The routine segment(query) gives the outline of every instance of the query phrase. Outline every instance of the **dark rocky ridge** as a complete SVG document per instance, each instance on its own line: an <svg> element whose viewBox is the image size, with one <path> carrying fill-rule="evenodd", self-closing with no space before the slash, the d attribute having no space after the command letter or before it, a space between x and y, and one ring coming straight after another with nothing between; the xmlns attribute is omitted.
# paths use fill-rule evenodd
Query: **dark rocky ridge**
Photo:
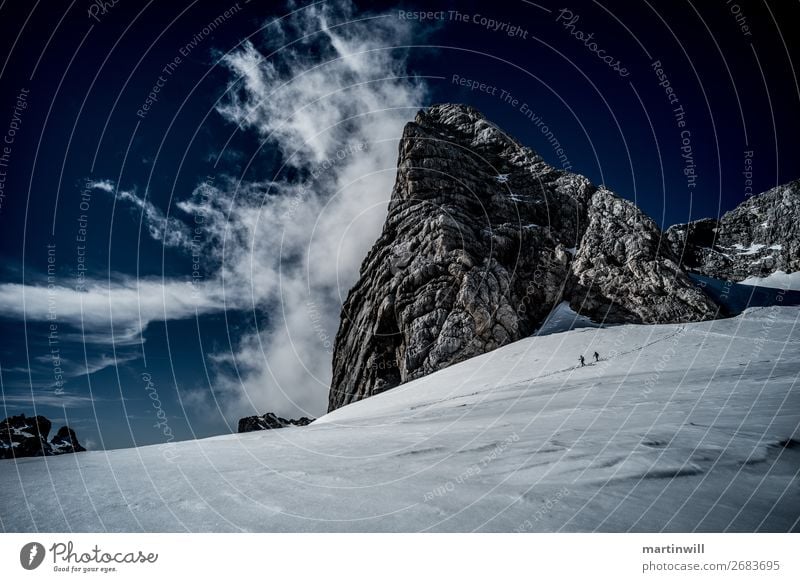
<svg viewBox="0 0 800 582"><path fill-rule="evenodd" d="M52 422L43 416L27 417L23 414L16 416L9 417L0 422L0 459L42 456L48 456L85 451L85 448L80 445L74 431L68 427L61 427L51 441L46 441L52 426Z"/></svg>
<svg viewBox="0 0 800 582"><path fill-rule="evenodd" d="M531 335L557 303L567 300L573 309L600 321L653 323L702 320L715 317L718 307L692 284L655 224L635 206L592 184L585 177L550 167L541 157L503 133L474 109L463 105L438 105L419 113L414 121L406 125L399 147L398 172L382 234L363 262L359 279L345 301L335 347L329 406L331 410Z"/></svg>
<svg viewBox="0 0 800 582"><path fill-rule="evenodd" d="M50 443L54 454L62 454L86 451L79 443L75 431L67 426L62 426L53 437Z"/></svg>
<svg viewBox="0 0 800 582"><path fill-rule="evenodd" d="M679 265L679 261L666 244L657 225L631 202L620 198L605 190L600 190L593 196L588 211L589 223L571 267L571 279L568 289L570 308L595 320L611 323L675 323L710 318L716 315L719 307L698 289Z"/></svg>
<svg viewBox="0 0 800 582"><path fill-rule="evenodd" d="M273 413L265 413L267 414L245 417L240 419L238 423L238 433L242 433L263 430L267 430L283 428L290 426L306 426L311 423L314 419L303 417L296 419L286 419L277 416Z"/></svg>
<svg viewBox="0 0 800 582"><path fill-rule="evenodd" d="M725 214L719 219L704 219L670 227L666 233L674 253L682 259L684 267L689 270L706 276L738 282L752 276L765 277L777 271L791 273L800 270L800 180L796 180L748 199L733 210Z"/></svg>

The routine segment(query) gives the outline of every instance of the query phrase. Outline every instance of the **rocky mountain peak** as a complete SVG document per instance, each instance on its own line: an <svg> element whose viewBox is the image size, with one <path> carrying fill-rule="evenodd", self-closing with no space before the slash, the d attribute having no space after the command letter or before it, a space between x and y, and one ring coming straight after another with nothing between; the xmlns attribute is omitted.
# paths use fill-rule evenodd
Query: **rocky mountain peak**
<svg viewBox="0 0 800 582"><path fill-rule="evenodd" d="M618 197L608 190L603 189L593 194L587 213L589 222L571 267L572 278L569 294L570 306L574 311L589 316L596 321L642 323L657 323L680 322L715 317L718 307L694 286L657 225L632 202Z"/></svg>
<svg viewBox="0 0 800 582"><path fill-rule="evenodd" d="M777 271L791 273L800 270L800 180L775 187L759 195L751 197L718 219L704 219L670 227L666 234L674 253L680 257L686 269L706 276L738 282L750 277L765 277Z"/></svg>
<svg viewBox="0 0 800 582"><path fill-rule="evenodd" d="M419 112L415 119L415 124L454 142L470 145L473 150L489 149L496 153L500 150L526 151L536 161L544 161L531 150L524 147L488 120L476 109L468 105L456 104L439 104Z"/></svg>
<svg viewBox="0 0 800 582"><path fill-rule="evenodd" d="M593 185L586 177L553 168L537 154L500 130L469 105L441 104L422 111L405 128L399 146L398 170L383 232L363 262L360 277L345 301L334 353L333 380L328 406L331 410L533 334L554 307L566 300L577 311L608 322L693 321L715 317L716 305L693 286L655 224L631 203Z"/></svg>

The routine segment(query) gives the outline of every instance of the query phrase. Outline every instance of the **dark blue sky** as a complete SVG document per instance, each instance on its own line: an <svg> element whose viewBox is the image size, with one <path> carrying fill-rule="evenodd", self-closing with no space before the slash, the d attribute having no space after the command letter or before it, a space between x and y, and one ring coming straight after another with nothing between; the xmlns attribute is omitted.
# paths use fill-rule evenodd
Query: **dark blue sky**
<svg viewBox="0 0 800 582"><path fill-rule="evenodd" d="M752 161L752 191L756 193L798 177L798 81L794 67L799 51L794 27L800 15L796 2L578 1L562 3L501 2L358 3L351 20L381 13L409 24L409 41L388 50L405 65L405 73L426 79L426 104L449 101L469 103L554 165L568 167L634 201L663 226L724 213L746 198L745 163ZM0 4L1 83L0 132L10 139L2 168L0 285L46 286L49 260L57 284L74 287L76 271L85 264L87 277L112 284L131 278L191 279L192 256L149 236L141 210L96 187L82 197L87 181L107 181L148 200L167 216L208 176L232 175L248 181L272 180L282 160L279 151L252 131L238 129L214 109L232 77L217 61L249 36L256 47L292 41L267 22L288 11L284 3L121 2L104 10L89 2L62 5L8 1ZM234 351L241 338L260 329L272 313L242 309L222 309L192 317L167 317L122 342L116 328L113 340L84 341L86 329L59 318L56 343L64 363L64 395L55 393L50 321L26 321L12 312L3 313L1 360L5 415L35 411L58 421L65 418L91 446L112 448L165 441L153 391L176 439L227 432L222 414L194 408L185 394L207 391L226 362L208 355ZM303 44L295 58L313 67L320 58L313 45ZM210 279L219 265L206 260L202 276ZM410 12L432 12L424 21ZM75 239L85 227L85 242ZM554 138L564 152L554 152Z"/></svg>

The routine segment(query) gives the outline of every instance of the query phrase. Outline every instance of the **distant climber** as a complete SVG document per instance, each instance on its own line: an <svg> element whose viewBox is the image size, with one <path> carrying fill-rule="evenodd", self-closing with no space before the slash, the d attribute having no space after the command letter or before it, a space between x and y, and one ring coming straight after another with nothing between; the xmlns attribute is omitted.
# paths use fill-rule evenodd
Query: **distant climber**
<svg viewBox="0 0 800 582"><path fill-rule="evenodd" d="M597 351L595 351L593 355L594 356L595 362L599 362L599 355Z"/></svg>
<svg viewBox="0 0 800 582"><path fill-rule="evenodd" d="M585 359L583 355L582 355L578 357L580 358L579 359L581 367L585 366Z"/></svg>

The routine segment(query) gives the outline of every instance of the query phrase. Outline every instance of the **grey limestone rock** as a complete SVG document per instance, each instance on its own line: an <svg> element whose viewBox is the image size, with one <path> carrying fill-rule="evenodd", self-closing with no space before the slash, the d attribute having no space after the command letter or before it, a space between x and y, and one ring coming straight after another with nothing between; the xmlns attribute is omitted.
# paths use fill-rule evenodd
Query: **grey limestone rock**
<svg viewBox="0 0 800 582"><path fill-rule="evenodd" d="M777 271L791 273L800 270L800 193L800 180L795 180L748 199L719 219L705 219L670 227L666 233L673 251L681 260L685 269L707 276L737 282L750 277L765 277Z"/></svg>
<svg viewBox="0 0 800 582"><path fill-rule="evenodd" d="M675 323L713 318L717 315L718 306L693 284L679 264L657 225L632 202L622 199L605 190L599 190L592 198L588 212L589 223L572 268L574 279L570 294L570 305L573 310L588 316L596 321L642 323Z"/></svg>
<svg viewBox="0 0 800 582"><path fill-rule="evenodd" d="M397 176L382 234L362 263L359 279L345 300L335 346L329 406L332 410L533 334L554 306L565 300L580 312L612 322L694 321L715 317L716 305L693 287L656 225L632 204L594 186L586 177L554 168L531 150L519 144L469 106L444 104L421 111L405 128L400 144Z"/></svg>

